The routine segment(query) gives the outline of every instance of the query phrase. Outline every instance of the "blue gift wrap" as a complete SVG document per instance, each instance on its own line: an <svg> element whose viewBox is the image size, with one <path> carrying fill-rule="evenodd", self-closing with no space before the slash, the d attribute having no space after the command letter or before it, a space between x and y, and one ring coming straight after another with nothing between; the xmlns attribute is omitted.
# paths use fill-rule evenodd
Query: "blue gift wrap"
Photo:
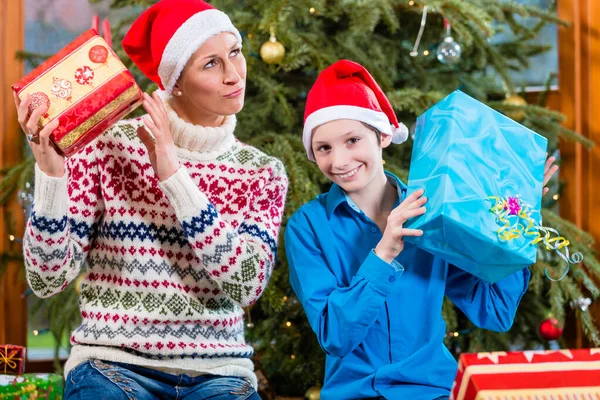
<svg viewBox="0 0 600 400"><path fill-rule="evenodd" d="M404 238L409 242L480 278L493 283L536 262L538 246L533 243L535 235L524 233L532 225L522 221L512 225L513 232L516 227L522 232L513 235L508 240L499 235L504 219L492 211L494 206L508 217L509 209L498 206L498 199L510 199L521 204L530 222L536 225L540 224L540 211L547 146L547 139L460 91L455 91L424 113L417 119L408 185L408 194L423 188L428 199L426 214L406 222L406 228L423 229L423 236Z"/></svg>

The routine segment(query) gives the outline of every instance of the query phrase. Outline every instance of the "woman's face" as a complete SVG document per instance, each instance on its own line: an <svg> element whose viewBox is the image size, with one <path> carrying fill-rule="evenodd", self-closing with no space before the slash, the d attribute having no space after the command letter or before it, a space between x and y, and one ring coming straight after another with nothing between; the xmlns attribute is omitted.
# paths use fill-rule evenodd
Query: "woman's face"
<svg viewBox="0 0 600 400"><path fill-rule="evenodd" d="M245 92L246 74L246 62L241 50L241 45L233 34L224 32L211 37L195 52L186 65L173 91L181 91L181 96L174 97L189 119L196 122L217 120L225 116L236 114L243 108Z"/></svg>

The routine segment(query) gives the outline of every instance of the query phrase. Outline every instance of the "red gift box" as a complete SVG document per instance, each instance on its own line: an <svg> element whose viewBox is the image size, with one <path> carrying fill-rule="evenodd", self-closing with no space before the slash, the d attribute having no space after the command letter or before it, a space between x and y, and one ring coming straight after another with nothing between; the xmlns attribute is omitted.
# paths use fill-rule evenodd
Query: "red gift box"
<svg viewBox="0 0 600 400"><path fill-rule="evenodd" d="M11 374L20 375L24 372L25 360L25 356L26 352L24 347L20 346L7 344L8 345L0 345L0 374Z"/></svg>
<svg viewBox="0 0 600 400"><path fill-rule="evenodd" d="M457 400L580 400L600 400L600 349L579 349L575 350L561 350L481 353L464 354L460 355L458 372L452 390L450 399Z"/></svg>
<svg viewBox="0 0 600 400"><path fill-rule="evenodd" d="M55 119L59 118L59 126L51 133L51 138L59 151L66 156L70 156L86 145L108 128L142 103L142 94L133 77L107 43L95 29L90 29L35 69L12 87L21 100L28 94L33 97L29 112L42 105L48 105L48 110L39 121L40 129Z"/></svg>

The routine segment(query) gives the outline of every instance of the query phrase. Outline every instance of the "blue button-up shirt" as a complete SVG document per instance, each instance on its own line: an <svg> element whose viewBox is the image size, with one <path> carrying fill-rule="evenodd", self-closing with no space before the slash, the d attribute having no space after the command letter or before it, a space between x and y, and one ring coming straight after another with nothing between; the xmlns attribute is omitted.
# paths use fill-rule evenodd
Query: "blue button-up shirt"
<svg viewBox="0 0 600 400"><path fill-rule="evenodd" d="M445 294L479 327L497 331L507 331L512 324L517 307L528 285L530 274L527 268L491 285L408 243L391 265L384 261L372 251L383 236L379 227L359 209L338 185L333 184L329 192L319 196L299 209L288 221L285 234L285 245L290 271L291 284L326 355L325 379L321 395L322 399L362 399L382 396L388 399L431 400L441 396L448 396L458 365L443 343L446 327L441 314L442 303ZM387 173L388 179L398 187L398 205L406 187L396 176Z"/></svg>

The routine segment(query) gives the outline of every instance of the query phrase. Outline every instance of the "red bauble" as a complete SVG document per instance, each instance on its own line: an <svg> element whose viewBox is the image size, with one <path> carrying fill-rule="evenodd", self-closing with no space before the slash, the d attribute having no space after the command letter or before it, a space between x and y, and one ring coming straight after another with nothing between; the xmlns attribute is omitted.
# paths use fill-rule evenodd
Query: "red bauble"
<svg viewBox="0 0 600 400"><path fill-rule="evenodd" d="M30 114L37 108L41 106L45 106L47 111L50 105L50 100L48 96L44 93L42 92L36 92L32 94L31 95L31 101L29 105L28 110Z"/></svg>
<svg viewBox="0 0 600 400"><path fill-rule="evenodd" d="M94 72L91 68L87 66L83 66L83 67L78 68L75 73L75 78L76 82L82 85L89 84L91 84L93 80L94 76Z"/></svg>
<svg viewBox="0 0 600 400"><path fill-rule="evenodd" d="M539 326L539 332L541 337L546 340L556 340L560 338L563 332L563 329L555 318L550 317L541 322Z"/></svg>
<svg viewBox="0 0 600 400"><path fill-rule="evenodd" d="M101 45L95 45L90 49L89 53L89 57L92 62L97 63L104 63L107 59L108 55L108 51L107 48Z"/></svg>

